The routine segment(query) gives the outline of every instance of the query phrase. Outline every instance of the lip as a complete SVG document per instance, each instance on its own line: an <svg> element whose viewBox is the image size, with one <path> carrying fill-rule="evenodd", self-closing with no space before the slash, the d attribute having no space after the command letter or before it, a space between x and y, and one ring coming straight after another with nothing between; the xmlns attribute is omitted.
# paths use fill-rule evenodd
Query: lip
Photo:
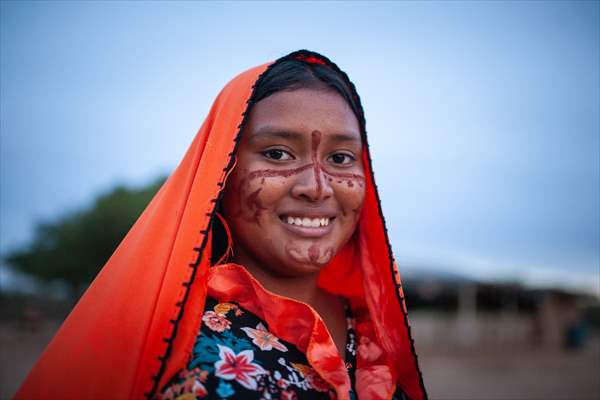
<svg viewBox="0 0 600 400"><path fill-rule="evenodd" d="M289 224L285 222L280 218L278 218L283 227L290 232L296 235L307 238L319 238L327 235L332 230L336 220L337 219L333 217L329 217L330 219L328 226L311 227L307 227ZM311 217L309 213L299 213L295 215L302 215L307 217ZM311 218L325 217L321 214L315 215Z"/></svg>
<svg viewBox="0 0 600 400"><path fill-rule="evenodd" d="M307 217L312 219L315 218L329 218L331 219L336 217L337 213L329 209L321 209L315 208L313 209L293 209L286 211L280 212L277 214L281 217L282 216Z"/></svg>

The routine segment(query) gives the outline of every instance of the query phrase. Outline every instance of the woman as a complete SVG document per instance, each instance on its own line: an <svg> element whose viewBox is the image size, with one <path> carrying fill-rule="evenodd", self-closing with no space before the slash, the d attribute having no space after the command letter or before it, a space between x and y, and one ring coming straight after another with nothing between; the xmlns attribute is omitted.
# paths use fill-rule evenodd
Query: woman
<svg viewBox="0 0 600 400"><path fill-rule="evenodd" d="M398 272L389 246L369 158L363 112L353 85L335 64L316 52L300 51L240 74L222 90L180 166L163 186L70 315L17 394L17 398L101 397L116 398L164 397L263 398L323 397L378 399L426 397L410 334Z"/></svg>

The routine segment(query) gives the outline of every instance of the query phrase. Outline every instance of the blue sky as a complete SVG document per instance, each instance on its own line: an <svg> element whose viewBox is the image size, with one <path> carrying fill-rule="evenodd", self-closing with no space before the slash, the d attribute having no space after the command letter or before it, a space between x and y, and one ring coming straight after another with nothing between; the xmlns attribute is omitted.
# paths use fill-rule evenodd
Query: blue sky
<svg viewBox="0 0 600 400"><path fill-rule="evenodd" d="M562 285L600 293L600 3L591 1L475 2L85 2L0 2L0 254L26 243L37 221L51 219L88 204L96 195L118 183L143 184L174 169L197 131L218 91L232 77L243 70L303 47L331 57L353 79L363 100L376 173L392 243L402 269L432 267L485 279L510 279L536 285Z"/></svg>

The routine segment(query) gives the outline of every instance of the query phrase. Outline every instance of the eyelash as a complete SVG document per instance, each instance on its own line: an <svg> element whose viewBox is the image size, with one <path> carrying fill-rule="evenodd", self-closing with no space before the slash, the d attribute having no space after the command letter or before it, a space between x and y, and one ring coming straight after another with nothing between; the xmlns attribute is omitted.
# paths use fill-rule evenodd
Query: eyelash
<svg viewBox="0 0 600 400"><path fill-rule="evenodd" d="M270 149L263 152L261 153L267 158L276 161L285 161L290 160L295 158L287 151L282 149L277 148L273 148L275 149ZM289 158L285 159L273 157L272 156L274 152L279 152L283 154L283 155L287 155Z"/></svg>
<svg viewBox="0 0 600 400"><path fill-rule="evenodd" d="M296 159L288 151L278 148L274 148L262 152L263 156L271 160L278 161L286 161ZM345 166L350 164L356 160L354 156L350 154L344 153L334 153L328 157L328 160L331 160L334 165L341 166ZM344 162L335 162L333 158L337 156L341 156L345 157ZM279 158L274 156L274 153L281 154ZM287 159L282 157L287 156Z"/></svg>
<svg viewBox="0 0 600 400"><path fill-rule="evenodd" d="M339 162L341 163L334 162L333 163L339 166L343 166L351 164L352 162L356 160L351 154L345 153L335 153L328 157L328 161L330 159L333 161L333 157L338 156L344 156L346 161L348 162Z"/></svg>

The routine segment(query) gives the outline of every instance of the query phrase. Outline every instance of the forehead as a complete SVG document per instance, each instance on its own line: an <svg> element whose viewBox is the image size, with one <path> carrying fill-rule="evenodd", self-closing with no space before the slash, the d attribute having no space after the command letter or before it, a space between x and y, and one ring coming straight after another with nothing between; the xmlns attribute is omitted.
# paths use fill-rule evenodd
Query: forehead
<svg viewBox="0 0 600 400"><path fill-rule="evenodd" d="M359 125L356 117L347 102L336 92L332 90L298 89L298 90L278 92L256 103L251 112L246 130L249 140L275 130L304 133L308 135L315 130L321 131L324 136L333 135L344 135L359 141L361 137Z"/></svg>

